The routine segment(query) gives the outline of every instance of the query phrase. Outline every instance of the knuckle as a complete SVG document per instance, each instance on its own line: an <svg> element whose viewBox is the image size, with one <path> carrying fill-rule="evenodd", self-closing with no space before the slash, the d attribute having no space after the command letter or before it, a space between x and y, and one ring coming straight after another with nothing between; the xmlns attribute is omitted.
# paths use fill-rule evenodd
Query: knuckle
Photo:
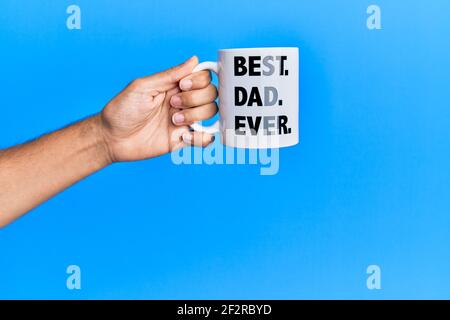
<svg viewBox="0 0 450 320"><path fill-rule="evenodd" d="M204 110L201 108L192 108L190 111L189 120L190 122L194 122L201 121L207 119L207 117L205 114L205 110Z"/></svg>
<svg viewBox="0 0 450 320"><path fill-rule="evenodd" d="M197 82L198 83L198 87L200 88L204 88L208 86L210 82L207 78L201 77L203 78L199 78Z"/></svg>
<svg viewBox="0 0 450 320"><path fill-rule="evenodd" d="M170 82L174 82L178 81L177 72L178 74L179 66L175 66L170 68L167 70L167 75L168 79Z"/></svg>
<svg viewBox="0 0 450 320"><path fill-rule="evenodd" d="M192 112L187 111L183 112L184 118L184 122L190 124L198 120L195 120L195 117L190 113Z"/></svg>
<svg viewBox="0 0 450 320"><path fill-rule="evenodd" d="M205 134L202 137L202 146L206 147L207 146L212 142L212 140L210 136L211 135Z"/></svg>
<svg viewBox="0 0 450 320"><path fill-rule="evenodd" d="M143 85L145 81L145 79L143 78L137 78L133 80L132 80L130 84L131 86L135 87L139 87L143 86Z"/></svg>
<svg viewBox="0 0 450 320"><path fill-rule="evenodd" d="M183 105L187 106L191 106L195 102L195 98L193 94L193 92L186 92L181 95L182 99Z"/></svg>
<svg viewBox="0 0 450 320"><path fill-rule="evenodd" d="M209 118L215 115L218 110L217 105L214 101L213 103L210 103L205 106L205 114L207 118Z"/></svg>
<svg viewBox="0 0 450 320"><path fill-rule="evenodd" d="M205 87L209 85L211 81L211 79L209 71L203 71L199 78L199 82L202 87Z"/></svg>
<svg viewBox="0 0 450 320"><path fill-rule="evenodd" d="M214 114L218 112L218 106L216 102L211 103L212 107L211 105Z"/></svg>
<svg viewBox="0 0 450 320"><path fill-rule="evenodd" d="M202 141L203 141L202 137L200 133L196 134L194 134L193 143L193 144L197 146L201 146L202 145Z"/></svg>
<svg viewBox="0 0 450 320"><path fill-rule="evenodd" d="M198 73L193 75L192 78L191 78L194 83L195 88L199 89L206 88L210 82L210 79L208 78L209 74L208 71L199 71Z"/></svg>
<svg viewBox="0 0 450 320"><path fill-rule="evenodd" d="M218 92L216 86L212 85L214 84L209 84L208 88L209 92L214 99L217 98Z"/></svg>
<svg viewBox="0 0 450 320"><path fill-rule="evenodd" d="M217 107L215 103L209 103L211 104L204 105L200 107L194 108L191 109L188 116L189 122L194 122L199 121L206 120L212 117L216 114L217 110Z"/></svg>

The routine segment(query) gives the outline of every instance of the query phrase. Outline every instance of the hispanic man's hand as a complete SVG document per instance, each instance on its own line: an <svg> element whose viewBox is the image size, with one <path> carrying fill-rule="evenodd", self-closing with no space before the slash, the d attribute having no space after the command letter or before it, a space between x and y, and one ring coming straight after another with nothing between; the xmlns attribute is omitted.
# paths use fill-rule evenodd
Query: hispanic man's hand
<svg viewBox="0 0 450 320"><path fill-rule="evenodd" d="M215 102L217 91L214 85L212 85L209 71L191 72L198 63L198 59L194 56L182 64L162 72L147 77L136 79L107 104L99 116L99 121L111 162L140 160L155 157L189 145L206 146L213 141L213 136L207 133L191 132L188 125L194 122L209 119L217 113L217 106Z"/></svg>

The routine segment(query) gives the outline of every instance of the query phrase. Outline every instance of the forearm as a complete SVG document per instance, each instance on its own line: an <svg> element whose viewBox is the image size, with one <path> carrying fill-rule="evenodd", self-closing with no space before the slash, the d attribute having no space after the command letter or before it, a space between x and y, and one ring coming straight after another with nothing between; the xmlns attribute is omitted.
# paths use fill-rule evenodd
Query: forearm
<svg viewBox="0 0 450 320"><path fill-rule="evenodd" d="M97 115L68 127L44 136L29 143L0 151L0 227L7 224L51 197L87 176L103 168L111 163L107 147L104 141L100 121Z"/></svg>

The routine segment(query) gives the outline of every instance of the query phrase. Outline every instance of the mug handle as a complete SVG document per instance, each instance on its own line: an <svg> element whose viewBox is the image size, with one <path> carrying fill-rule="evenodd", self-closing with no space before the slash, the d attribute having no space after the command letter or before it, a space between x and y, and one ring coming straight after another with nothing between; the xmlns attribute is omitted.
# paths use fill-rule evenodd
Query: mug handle
<svg viewBox="0 0 450 320"><path fill-rule="evenodd" d="M220 132L220 123L218 119L215 123L210 126L203 126L197 122L189 126L195 131L202 132L210 134L214 134ZM194 68L192 72L196 72L204 70L208 70L213 71L217 76L218 74L218 66L217 62L216 62L206 61L208 62L203 62L199 64Z"/></svg>

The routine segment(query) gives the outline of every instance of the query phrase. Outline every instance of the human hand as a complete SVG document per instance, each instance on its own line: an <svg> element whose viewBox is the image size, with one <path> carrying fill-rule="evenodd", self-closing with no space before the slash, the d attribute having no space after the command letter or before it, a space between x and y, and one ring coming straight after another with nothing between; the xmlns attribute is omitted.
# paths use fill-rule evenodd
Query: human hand
<svg viewBox="0 0 450 320"><path fill-rule="evenodd" d="M190 132L189 124L212 117L218 110L214 101L217 96L216 88L210 84L211 79L208 71L202 71L190 74L199 61L195 56L184 63L168 70L150 76L135 80L107 104L100 114L43 136L31 142L0 151L0 229L25 213L78 181L116 161L130 161L154 157L188 145L207 146L214 137L206 133Z"/></svg>
<svg viewBox="0 0 450 320"><path fill-rule="evenodd" d="M194 56L182 64L162 72L147 77L136 79L106 105L98 117L111 162L140 160L158 156L189 145L206 146L213 141L213 136L207 133L193 132L189 131L189 124L213 117L217 112L217 106L214 101L217 96L217 90L211 83L210 71L201 71L191 74L192 70L198 63L198 59Z"/></svg>

